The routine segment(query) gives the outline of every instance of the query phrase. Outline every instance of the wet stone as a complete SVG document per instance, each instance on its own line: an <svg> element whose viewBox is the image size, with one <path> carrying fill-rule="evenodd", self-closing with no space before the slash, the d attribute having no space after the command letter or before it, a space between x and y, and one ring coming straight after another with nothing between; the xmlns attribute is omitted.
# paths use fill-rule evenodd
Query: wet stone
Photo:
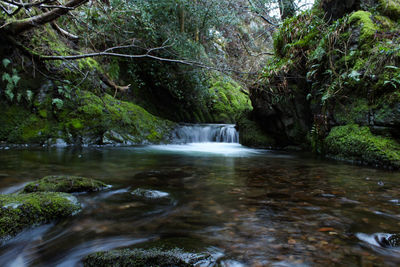
<svg viewBox="0 0 400 267"><path fill-rule="evenodd" d="M108 187L105 183L94 179L83 177L78 176L58 175L48 176L33 182L28 183L23 190L24 193L35 192L64 192L68 193L81 192L92 192L99 191Z"/></svg>
<svg viewBox="0 0 400 267"><path fill-rule="evenodd" d="M169 197L169 194L167 192L157 191L159 190L154 190L138 188L131 192L131 193L134 197L142 199L152 200L165 198Z"/></svg>
<svg viewBox="0 0 400 267"><path fill-rule="evenodd" d="M26 228L38 225L70 216L74 215L80 211L80 205L76 198L72 195L64 193L58 193L50 192L46 193L38 192L39 193L19 194L8 194L0 195L0 239L7 239L10 237L14 236Z"/></svg>
<svg viewBox="0 0 400 267"><path fill-rule="evenodd" d="M380 236L376 235L375 238L376 242L381 246L385 248L391 248L400 247L400 235L398 234L393 234L389 236Z"/></svg>

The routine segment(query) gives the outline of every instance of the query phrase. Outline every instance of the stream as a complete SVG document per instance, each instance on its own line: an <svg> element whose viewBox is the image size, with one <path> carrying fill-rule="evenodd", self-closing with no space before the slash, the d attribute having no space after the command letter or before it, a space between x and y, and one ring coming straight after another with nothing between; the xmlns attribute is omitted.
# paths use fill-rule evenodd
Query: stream
<svg viewBox="0 0 400 267"><path fill-rule="evenodd" d="M179 248L186 252L206 255L196 265L203 266L400 266L400 249L380 247L375 238L400 232L400 173L318 159L307 153L288 153L246 148L238 144L238 134L232 125L183 125L174 134L174 145L145 145L130 147L95 147L81 148L71 147L0 149L0 194L13 193L21 189L25 183L49 175L63 174L85 176L101 180L110 185L110 189L100 192L76 195L82 205L82 212L73 217L57 222L26 230L0 247L0 266L81 266L81 259L92 252L121 248Z"/></svg>

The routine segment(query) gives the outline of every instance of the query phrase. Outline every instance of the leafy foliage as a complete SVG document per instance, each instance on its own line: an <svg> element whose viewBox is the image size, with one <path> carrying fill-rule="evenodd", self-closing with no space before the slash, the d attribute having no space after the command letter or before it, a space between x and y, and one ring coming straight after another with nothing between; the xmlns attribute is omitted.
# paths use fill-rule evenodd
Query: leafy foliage
<svg viewBox="0 0 400 267"><path fill-rule="evenodd" d="M20 75L19 77L18 72L15 68L11 68L11 72L4 72L2 76L2 81L6 82L6 87L4 91L4 93L8 99L9 101L13 101L15 96L15 90L20 79ZM5 69L7 66L12 63L9 59L5 58L1 61ZM26 99L30 101L32 97L32 92L30 91L26 93ZM20 102L22 95L21 93L17 93L17 98L18 102Z"/></svg>

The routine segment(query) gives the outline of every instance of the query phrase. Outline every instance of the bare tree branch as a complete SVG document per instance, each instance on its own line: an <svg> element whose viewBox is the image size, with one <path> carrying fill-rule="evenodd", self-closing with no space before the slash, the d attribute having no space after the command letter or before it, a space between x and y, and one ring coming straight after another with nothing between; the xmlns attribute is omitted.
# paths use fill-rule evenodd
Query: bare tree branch
<svg viewBox="0 0 400 267"><path fill-rule="evenodd" d="M266 18L266 16L265 16L261 14L260 14L259 10L255 6L251 0L248 0L248 1L256 14L259 16L265 21L269 24L275 27L279 27L280 25L271 21L270 19Z"/></svg>
<svg viewBox="0 0 400 267"><path fill-rule="evenodd" d="M65 30L60 27L54 22L52 22L51 25L51 27L63 36L69 39L74 40L78 40L79 38L78 36L71 33Z"/></svg>
<svg viewBox="0 0 400 267"><path fill-rule="evenodd" d="M151 48L147 49L147 53L141 54L134 54L136 55L128 54L110 52L107 52L113 50L132 47L138 47L134 45L128 45L126 46L120 46L109 48L104 51L77 55L63 56L55 56L35 55L41 60L74 60L92 57L107 56L123 58L127 59L148 58L164 62L176 63L185 65L223 72L231 72L239 74L256 74L254 73L244 72L229 68L220 68L204 64L205 63L190 60L180 59L173 59L161 57L155 55L149 54L152 51L164 49L170 46Z"/></svg>
<svg viewBox="0 0 400 267"><path fill-rule="evenodd" d="M21 9L21 7L16 8L15 10L11 12L4 7L4 6L0 4L1 9L9 16L11 17L18 13Z"/></svg>
<svg viewBox="0 0 400 267"><path fill-rule="evenodd" d="M27 9L35 6L39 6L44 4L53 2L56 0L45 0L37 2L29 3L18 2L7 0L0 0L0 2L3 2L8 4L13 5L18 7Z"/></svg>
<svg viewBox="0 0 400 267"><path fill-rule="evenodd" d="M4 34L13 35L17 35L21 33L36 27L53 21L63 15L67 14L71 8L73 9L87 2L89 0L71 0L62 7L55 8L50 11L44 13L30 18L19 20L9 22L0 27L0 33ZM5 1L11 2L12 1L6 0L0 0ZM17 2L12 2L15 3Z"/></svg>
<svg viewBox="0 0 400 267"><path fill-rule="evenodd" d="M62 9L73 10L76 8L74 7L68 7L61 5L47 5L44 4L39 6L41 8L45 8L50 9L57 8Z"/></svg>

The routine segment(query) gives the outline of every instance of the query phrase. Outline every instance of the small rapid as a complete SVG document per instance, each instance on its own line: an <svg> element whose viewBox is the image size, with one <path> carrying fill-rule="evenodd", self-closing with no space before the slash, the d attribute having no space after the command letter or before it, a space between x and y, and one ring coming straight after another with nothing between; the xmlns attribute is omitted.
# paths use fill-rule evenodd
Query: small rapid
<svg viewBox="0 0 400 267"><path fill-rule="evenodd" d="M179 144L192 143L207 143L211 142L226 143L239 143L239 133L235 128L235 124L185 124L179 126L173 131L172 136L173 143Z"/></svg>

